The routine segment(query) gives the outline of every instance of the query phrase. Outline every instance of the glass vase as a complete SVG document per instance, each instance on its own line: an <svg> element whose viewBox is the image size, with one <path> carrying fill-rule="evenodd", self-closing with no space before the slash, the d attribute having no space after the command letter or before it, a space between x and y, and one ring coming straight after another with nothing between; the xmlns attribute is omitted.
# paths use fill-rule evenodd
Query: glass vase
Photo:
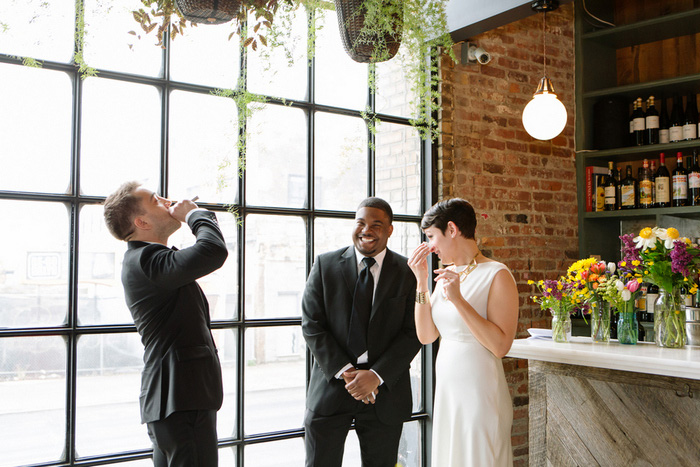
<svg viewBox="0 0 700 467"><path fill-rule="evenodd" d="M638 323L635 310L634 312L634 300L628 300L621 305L618 310L617 331L618 343L625 344L636 345L638 341Z"/></svg>
<svg viewBox="0 0 700 467"><path fill-rule="evenodd" d="M591 336L592 342L603 343L609 342L610 338L610 303L604 300L596 298L591 303Z"/></svg>
<svg viewBox="0 0 700 467"><path fill-rule="evenodd" d="M552 310L552 338L554 342L560 342L565 343L570 341L572 325L571 316L567 313L557 313Z"/></svg>
<svg viewBox="0 0 700 467"><path fill-rule="evenodd" d="M658 297L654 307L654 319L655 341L657 346L672 348L683 348L686 342L685 313L685 307L680 290L675 288L670 292L660 288Z"/></svg>

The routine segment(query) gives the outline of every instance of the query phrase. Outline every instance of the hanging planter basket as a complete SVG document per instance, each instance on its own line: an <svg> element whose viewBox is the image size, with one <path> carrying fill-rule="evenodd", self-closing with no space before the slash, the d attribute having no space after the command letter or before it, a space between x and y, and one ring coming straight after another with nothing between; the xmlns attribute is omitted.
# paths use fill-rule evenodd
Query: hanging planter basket
<svg viewBox="0 0 700 467"><path fill-rule="evenodd" d="M236 17L241 7L241 0L175 0L176 5L186 20L194 23L203 24L220 24L228 22Z"/></svg>
<svg viewBox="0 0 700 467"><path fill-rule="evenodd" d="M362 63L374 63L389 60L395 56L401 44L403 20L403 0L335 0L336 10L342 42L345 50L354 61ZM367 11L366 3L377 3L382 11L380 15L374 14L372 19ZM369 22L385 24L378 26Z"/></svg>

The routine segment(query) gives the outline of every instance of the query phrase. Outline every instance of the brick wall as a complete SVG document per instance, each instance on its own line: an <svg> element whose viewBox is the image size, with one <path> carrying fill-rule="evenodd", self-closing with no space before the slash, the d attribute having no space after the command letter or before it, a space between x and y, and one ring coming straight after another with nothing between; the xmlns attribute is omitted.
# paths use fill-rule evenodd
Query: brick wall
<svg viewBox="0 0 700 467"><path fill-rule="evenodd" d="M477 230L482 249L489 257L505 263L511 268L518 285L521 306L517 338L527 337L527 327L548 327L548 317L528 300L533 291L526 281L556 276L564 271L578 256L574 134L574 4L566 4L546 17L547 73L568 112L567 128L553 141L542 142L533 139L524 130L521 119L523 109L532 96L543 73L543 14L535 15L470 39L493 55L488 65L443 64L442 114L443 136L439 146L438 173L439 195L443 197L462 197L472 202L479 216ZM516 466L528 465L528 387L527 360L504 359L504 365L514 402L513 446ZM457 44L454 51L459 58L462 44Z"/></svg>

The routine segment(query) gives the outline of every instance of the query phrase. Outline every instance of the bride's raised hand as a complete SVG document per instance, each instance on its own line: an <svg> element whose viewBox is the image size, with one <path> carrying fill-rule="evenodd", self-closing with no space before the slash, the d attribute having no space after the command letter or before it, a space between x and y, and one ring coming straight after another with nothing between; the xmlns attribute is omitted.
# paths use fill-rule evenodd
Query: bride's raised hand
<svg viewBox="0 0 700 467"><path fill-rule="evenodd" d="M423 242L415 249L408 261L408 265L414 274L419 284L427 285L429 273L427 258L431 251L431 247L425 242Z"/></svg>
<svg viewBox="0 0 700 467"><path fill-rule="evenodd" d="M449 301L453 301L454 298L461 296L459 274L449 269L437 269L433 271L438 275L435 278L435 282L442 281L443 289L446 297Z"/></svg>

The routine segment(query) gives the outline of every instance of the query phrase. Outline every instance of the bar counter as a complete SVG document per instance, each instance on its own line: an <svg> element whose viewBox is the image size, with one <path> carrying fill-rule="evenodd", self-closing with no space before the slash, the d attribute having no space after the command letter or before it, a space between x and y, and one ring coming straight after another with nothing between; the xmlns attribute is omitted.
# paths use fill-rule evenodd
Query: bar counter
<svg viewBox="0 0 700 467"><path fill-rule="evenodd" d="M594 343L587 337L572 337L570 343L555 343L551 339L533 338L516 340L507 356L528 359L529 377L529 462L530 466L631 465L696 466L700 464L700 347L688 346L683 349L658 348L654 343L639 343L635 345L621 345L615 339L606 344Z"/></svg>

